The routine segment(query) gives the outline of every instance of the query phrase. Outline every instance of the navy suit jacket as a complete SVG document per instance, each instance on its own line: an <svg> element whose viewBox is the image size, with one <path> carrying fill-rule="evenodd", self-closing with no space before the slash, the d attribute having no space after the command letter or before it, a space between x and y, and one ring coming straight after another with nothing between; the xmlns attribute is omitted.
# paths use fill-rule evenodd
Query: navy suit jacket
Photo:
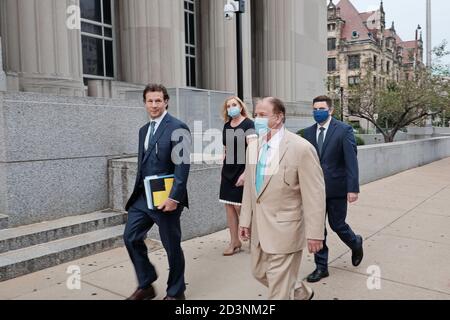
<svg viewBox="0 0 450 320"><path fill-rule="evenodd" d="M145 190L143 181L146 176L174 174L174 183L169 197L179 202L179 206L188 207L187 182L189 174L190 166L191 134L187 125L167 113L158 127L150 143L147 152L144 151L144 144L150 123L148 123L140 129L139 133L138 166L135 186L132 194L126 205L125 209L128 210ZM180 161L178 154L185 161ZM172 150L173 151L175 158L172 158Z"/></svg>
<svg viewBox="0 0 450 320"><path fill-rule="evenodd" d="M333 118L332 119L326 134L324 143L320 160L324 175L326 187L326 194L327 198L339 198L346 197L348 193L359 193L359 173L357 155L357 146L352 127ZM310 142L316 149L319 155L317 140L317 124L316 124L304 130L304 138Z"/></svg>

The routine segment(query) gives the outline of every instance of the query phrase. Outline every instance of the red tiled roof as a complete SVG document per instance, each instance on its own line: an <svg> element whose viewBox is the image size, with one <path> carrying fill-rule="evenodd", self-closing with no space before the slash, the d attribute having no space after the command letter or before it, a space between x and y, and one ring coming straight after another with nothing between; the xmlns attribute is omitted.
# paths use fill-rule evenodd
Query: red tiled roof
<svg viewBox="0 0 450 320"><path fill-rule="evenodd" d="M399 45L402 47L403 47L403 53L402 55L403 59L403 63L407 63L411 61L410 58L410 54L413 55L414 55L418 47L418 41L414 40L412 41L405 41L400 43Z"/></svg>
<svg viewBox="0 0 450 320"><path fill-rule="evenodd" d="M360 13L360 16L363 21L366 21L377 12L375 11L371 11L369 12L364 12Z"/></svg>
<svg viewBox="0 0 450 320"><path fill-rule="evenodd" d="M404 41L400 43L401 46L405 48L417 48L418 46L418 41L414 40L410 41Z"/></svg>
<svg viewBox="0 0 450 320"><path fill-rule="evenodd" d="M403 41L398 35L398 34L391 29L386 29L382 35L381 30L377 29L372 24L373 17L378 11L372 11L359 13L350 0L339 0L341 1L335 6L340 9L340 13L341 17L345 22L342 32L342 38L351 41L353 32L357 31L359 35L358 40L370 40L369 33L372 33L374 39L379 39L383 35L386 37L395 37L397 45L403 48L402 53L404 63L410 62L409 57L410 52L415 53L419 46L417 40L409 41ZM367 24L363 23L367 21Z"/></svg>
<svg viewBox="0 0 450 320"><path fill-rule="evenodd" d="M395 34L391 29L388 29L384 30L384 36L387 37L391 37L395 36Z"/></svg>
<svg viewBox="0 0 450 320"><path fill-rule="evenodd" d="M376 22L378 18L379 20L378 11L371 11L367 12L359 13L360 16L363 22L368 29L376 29L376 25L375 22Z"/></svg>
<svg viewBox="0 0 450 320"><path fill-rule="evenodd" d="M385 29L384 36L387 37L392 37L396 40L396 44L397 46L404 41L398 36L398 34L391 29L387 29L386 31Z"/></svg>
<svg viewBox="0 0 450 320"><path fill-rule="evenodd" d="M349 0L342 0L336 5L340 10L341 18L346 22L342 31L342 38L346 38L348 41L352 39L352 35L353 31L357 31L360 37L356 40L369 40L369 29L364 25L363 21L364 21L358 11Z"/></svg>

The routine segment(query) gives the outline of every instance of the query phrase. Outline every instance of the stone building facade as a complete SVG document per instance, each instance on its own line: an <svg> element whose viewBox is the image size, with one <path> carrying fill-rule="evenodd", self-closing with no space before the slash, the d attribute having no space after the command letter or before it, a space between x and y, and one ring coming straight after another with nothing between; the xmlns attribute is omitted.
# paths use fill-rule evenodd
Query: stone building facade
<svg viewBox="0 0 450 320"><path fill-rule="evenodd" d="M193 134L194 152L202 156L204 144L209 144L208 129L214 129L221 134L223 126L220 111L223 101L237 89L237 71L236 20L224 20L225 0L0 0L0 37L1 41L0 78L0 215L9 216L9 226L16 226L94 212L109 208L115 190L108 173L112 170L111 159L136 158L138 131L148 120L141 94L144 85L150 82L161 82L169 88L171 99L169 111L189 125ZM273 95L285 100L288 110L287 127L294 132L312 123L311 98L326 91L326 2L314 0L247 0L242 18L244 97L250 108L254 97ZM208 208L217 208L219 165L204 169L201 158L199 176L191 179L194 190L209 190L192 199L192 210L212 215L204 220L211 226L221 214ZM195 122L203 125L196 129ZM224 221L214 225L223 226Z"/></svg>
<svg viewBox="0 0 450 320"><path fill-rule="evenodd" d="M372 74L374 86L385 87L389 81L399 81L403 79L412 79L415 69L424 67L423 58L423 41L420 26L416 30L415 39L411 41L403 41L396 32L394 22L389 29L386 25L386 16L382 0L378 10L367 12L359 12L353 5L350 0L341 0L337 5L330 0L327 8L328 14L328 21L327 25L328 33L327 45L328 53L328 93L339 105L341 98L341 88L343 88L344 114L346 109L345 107L351 98L346 95L347 89L351 86L360 82L370 68Z"/></svg>
<svg viewBox="0 0 450 320"><path fill-rule="evenodd" d="M224 0L0 0L0 32L3 48L3 61L8 91L36 92L71 96L124 97L127 90L135 90L150 82L160 82L170 87L185 87L232 92L237 92L236 22L224 19ZM243 15L243 53L244 93L246 101L251 101L253 97L276 95L289 103L305 104L315 95L323 92L326 75L326 3L313 0L246 0L246 11Z"/></svg>

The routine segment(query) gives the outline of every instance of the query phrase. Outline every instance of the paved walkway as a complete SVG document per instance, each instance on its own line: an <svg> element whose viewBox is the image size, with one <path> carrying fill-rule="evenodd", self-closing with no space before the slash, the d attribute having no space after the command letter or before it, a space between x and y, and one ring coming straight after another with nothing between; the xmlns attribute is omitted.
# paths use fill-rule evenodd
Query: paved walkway
<svg viewBox="0 0 450 320"><path fill-rule="evenodd" d="M351 253L333 234L329 237L330 257L330 277L313 285L317 299L450 299L450 158L362 186L360 200L349 208L348 224L365 238L365 258L358 268L351 266ZM125 248L119 248L114 250L92 256L5 282L0 283L0 299L123 299L135 290L135 276ZM227 244L228 234L226 230L218 233L188 241L183 243L187 264L186 275L188 299L250 299L257 300L266 298L266 290L251 277L248 247L244 247L245 251L232 257L223 257L221 253ZM167 273L167 264L165 254L159 243L148 241L151 248L150 258L155 264L161 276L157 282L158 298L163 298ZM67 267L76 264L81 268L81 290L68 290L66 284L68 276ZM304 255L299 277L303 278L314 269L312 255ZM381 279L369 279L369 273L378 271Z"/></svg>

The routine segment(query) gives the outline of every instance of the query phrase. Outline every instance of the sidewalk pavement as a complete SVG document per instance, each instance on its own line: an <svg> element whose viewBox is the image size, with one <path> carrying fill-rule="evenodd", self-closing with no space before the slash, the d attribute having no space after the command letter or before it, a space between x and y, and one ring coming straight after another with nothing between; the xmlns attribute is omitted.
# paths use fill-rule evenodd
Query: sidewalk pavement
<svg viewBox="0 0 450 320"><path fill-rule="evenodd" d="M386 299L390 300L419 299L450 299L450 158L362 186L359 202L350 206L347 221L355 231L364 237L364 261L356 268L351 265L351 252L333 233L329 231L330 265L330 277L310 286L315 290L315 299ZM0 283L0 299L29 299L33 300L60 299L77 299L96 300L105 299L122 300L134 291L136 285L134 271L125 248L123 247ZM221 256L227 244L229 233L225 230L214 234L184 242L183 247L186 259L187 298L194 300L200 299L213 300L264 300L268 291L253 278L250 269L249 245L244 245L244 251L231 257ZM155 264L160 276L156 284L159 300L164 296L168 270L165 252L157 241L148 240L150 260ZM81 274L81 289L69 290L66 284L71 274L67 273L68 266L80 266ZM306 277L314 268L314 260L312 255L304 253L299 279Z"/></svg>

